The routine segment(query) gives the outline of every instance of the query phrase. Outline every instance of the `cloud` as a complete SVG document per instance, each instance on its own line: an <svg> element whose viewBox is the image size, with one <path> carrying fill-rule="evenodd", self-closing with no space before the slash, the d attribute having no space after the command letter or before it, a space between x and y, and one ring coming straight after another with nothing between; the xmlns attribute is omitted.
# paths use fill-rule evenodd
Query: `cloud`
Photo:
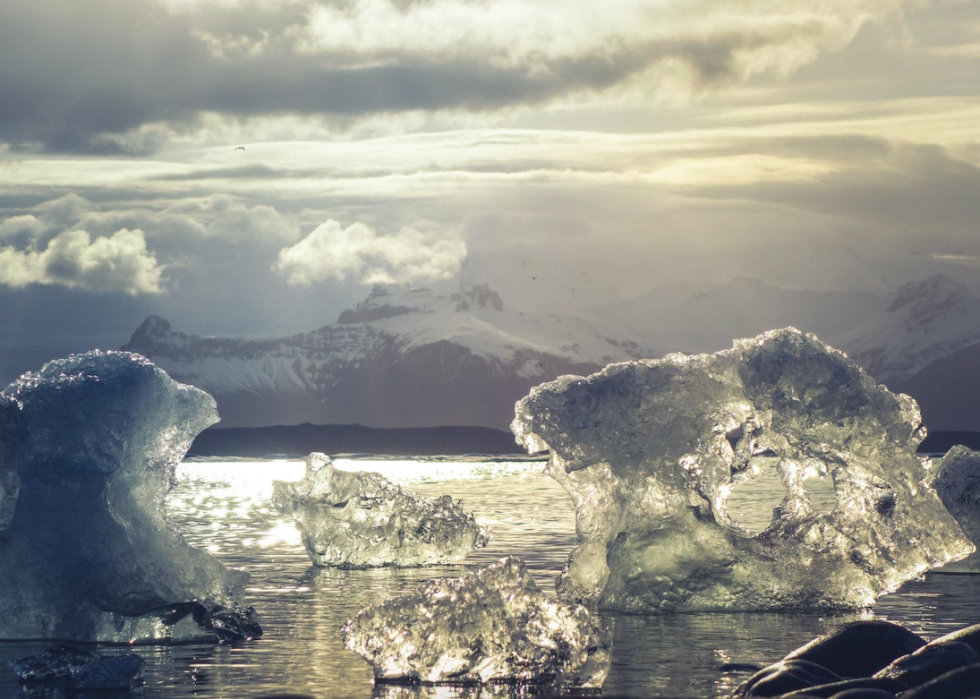
<svg viewBox="0 0 980 699"><path fill-rule="evenodd" d="M932 259L936 260L943 263L958 265L962 265L970 267L980 268L980 255L975 255L965 254L961 253L936 253L932 254Z"/></svg>
<svg viewBox="0 0 980 699"><path fill-rule="evenodd" d="M39 219L32 215L13 216L0 223L0 245L6 244L16 246L26 246L30 241L39 237L43 233L44 225Z"/></svg>
<svg viewBox="0 0 980 699"><path fill-rule="evenodd" d="M110 236L92 239L86 231L76 230L61 232L40 251L30 248L22 250L12 247L0 247L0 284L16 288L24 287L31 284L56 285L93 292L114 292L132 295L161 293L162 289L163 269L147 249L143 231L122 229Z"/></svg>
<svg viewBox="0 0 980 699"><path fill-rule="evenodd" d="M344 229L336 220L329 220L296 244L281 250L275 269L294 285L308 286L315 282L335 279L342 282L351 279L365 283L408 283L450 278L459 273L467 252L465 243L454 236L447 236L435 230L418 227L404 227L395 234L387 236L380 235L372 228L362 223L355 223Z"/></svg>
<svg viewBox="0 0 980 699"><path fill-rule="evenodd" d="M86 213L96 210L96 205L86 198L74 193L70 193L56 199L45 202L36 207L39 217L48 225L63 229L70 226Z"/></svg>
<svg viewBox="0 0 980 699"><path fill-rule="evenodd" d="M651 96L677 85L680 92L730 86L760 74L788 75L825 53L846 47L862 25L918 0L826 0L818 4L780 0L695 0L684 4L623 0L612 10L604 0L585 0L564 4L559 13L551 0L430 0L426 2L366 0L338 3L309 0L287 3L168 3L155 0L105 0L97 10L76 0L51 0L45 3L15 3L5 9L0 34L0 64L18 67L0 74L0 139L18 147L82 153L146 154L197 129L211 129L214 114L233 120L299 115L348 123L381 115L448 112L483 113L577 98L608 104L610 90L639 93L646 104Z"/></svg>

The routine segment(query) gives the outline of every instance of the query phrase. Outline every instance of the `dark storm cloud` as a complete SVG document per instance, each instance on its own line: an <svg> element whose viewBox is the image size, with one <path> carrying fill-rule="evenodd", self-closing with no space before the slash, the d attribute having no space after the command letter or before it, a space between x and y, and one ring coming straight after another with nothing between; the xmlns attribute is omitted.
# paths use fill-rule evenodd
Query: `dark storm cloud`
<svg viewBox="0 0 980 699"><path fill-rule="evenodd" d="M291 114L347 118L419 110L494 110L516 105L539 104L570 93L607 90L666 60L687 65L697 85L710 86L729 83L740 75L740 61L751 51L817 37L827 28L820 23L769 23L758 28L711 32L703 36L630 43L614 39L558 57L532 53L514 60L502 46L496 54L460 46L444 53L426 53L417 47L301 52L291 31L304 16L296 3L275 11L251 4L205 14L173 12L150 0L111 0L95 4L73 0L53 0L43 3L5 3L0 33L0 138L15 148L84 153L152 153L174 132L195 128L203 112L242 118ZM239 42L226 51L208 44L213 37L232 37ZM256 53L248 48L262 42Z"/></svg>

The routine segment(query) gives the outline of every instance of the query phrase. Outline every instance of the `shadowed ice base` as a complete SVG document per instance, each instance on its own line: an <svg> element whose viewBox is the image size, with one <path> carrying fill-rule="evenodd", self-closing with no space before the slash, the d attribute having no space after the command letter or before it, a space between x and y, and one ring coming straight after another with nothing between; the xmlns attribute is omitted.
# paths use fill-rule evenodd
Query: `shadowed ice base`
<svg viewBox="0 0 980 699"><path fill-rule="evenodd" d="M247 568L252 574L245 600L261 610L265 638L240 647L199 645L134 649L147 660L146 697L256 697L275 692L294 691L316 696L400 699L475 699L501 695L469 688L374 688L370 667L354 653L343 649L339 627L362 607L414 589L423 580L457 575L509 553L525 558L540 588L553 592L553 582L574 542L573 510L562 488L538 472L542 464L423 464L391 462L357 466L409 474L397 481L430 497L449 492L495 530L491 547L475 551L464 566L356 571L313 569L291 522L274 511L268 500L273 479L295 480L303 475L303 462L183 464L178 472L183 482L169 497L167 506L191 543L206 548L229 566ZM717 668L728 661L766 664L826 630L861 615L685 614L661 617L604 615L614 637L611 672L603 688L606 695L646 697L722 697L745 678L744 674L722 674ZM933 574L880 601L874 612L931 639L980 619L980 576ZM41 653L50 643L0 643L0 699L16 697L16 679L3 663L9 658ZM743 523L767 518L764 505L742 513ZM463 478L477 468L479 477ZM125 647L100 652L128 652Z"/></svg>

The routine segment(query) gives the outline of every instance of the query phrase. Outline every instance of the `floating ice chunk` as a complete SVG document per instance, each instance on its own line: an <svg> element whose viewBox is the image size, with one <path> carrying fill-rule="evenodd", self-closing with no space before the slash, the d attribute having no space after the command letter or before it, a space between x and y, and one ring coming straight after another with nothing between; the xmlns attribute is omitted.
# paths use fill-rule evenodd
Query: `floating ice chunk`
<svg viewBox="0 0 980 699"><path fill-rule="evenodd" d="M238 602L248 575L230 570L207 553L189 546L165 511L164 499L174 484L175 469L195 435L218 420L213 399L201 390L174 382L167 374L139 355L97 351L47 363L38 373L27 373L0 393L0 472L4 497L15 497L15 507L0 506L0 638L48 638L137 642L173 639L173 627L157 610L165 604L198 601L210 609L218 605L232 607ZM198 633L182 626L178 636Z"/></svg>
<svg viewBox="0 0 980 699"><path fill-rule="evenodd" d="M980 453L961 445L956 445L949 450L940 463L934 485L943 503L975 545L980 547ZM980 572L980 552L974 552L971 556L957 565L971 571Z"/></svg>
<svg viewBox="0 0 980 699"><path fill-rule="evenodd" d="M344 471L335 468L329 457L320 453L312 453L306 459L306 478L296 483L276 481L274 485L273 504L280 512L294 517L301 532L305 547L314 565L350 568L364 568L390 565L416 566L461 562L472 549L485 546L489 540L488 531L477 523L472 513L464 512L461 503L446 495L434 501L403 490L377 473Z"/></svg>
<svg viewBox="0 0 980 699"><path fill-rule="evenodd" d="M362 655L371 665L378 681L409 683L481 683L504 682L533 683L599 688L610 669L610 647L607 632L599 627L585 607L551 600L539 590L520 559L509 557L461 578L430 582L414 593L363 609L342 629L346 647Z"/></svg>
<svg viewBox="0 0 980 699"><path fill-rule="evenodd" d="M143 685L145 670L145 660L134 652L115 655L106 655L91 653L66 646L54 646L36 656L8 660L8 664L17 674L20 682L30 695L34 696L36 688L46 695L63 696L62 692L69 692L72 697L76 692L107 692L133 689Z"/></svg>
<svg viewBox="0 0 980 699"><path fill-rule="evenodd" d="M128 644L137 643L174 644L211 642L216 640L232 642L238 642L261 636L262 632L255 609L251 606L226 608L219 605L210 609L197 602L180 602L153 609L136 616L120 614L106 614L101 617L93 635L102 642Z"/></svg>
<svg viewBox="0 0 980 699"><path fill-rule="evenodd" d="M920 573L969 554L973 547L927 483L927 473L915 452L925 433L917 404L910 397L889 392L843 354L790 327L736 342L732 349L711 355L669 355L663 359L614 364L587 378L567 376L538 387L518 403L513 432L529 451L551 449L548 472L566 488L576 509L578 545L571 554L557 585L562 598L628 611L830 609L861 608ZM734 486L754 476L753 458L764 454L776 456L786 495L766 529L754 536L729 516L726 501ZM805 486L807 474L826 474L833 479L837 506L822 515L813 508Z"/></svg>

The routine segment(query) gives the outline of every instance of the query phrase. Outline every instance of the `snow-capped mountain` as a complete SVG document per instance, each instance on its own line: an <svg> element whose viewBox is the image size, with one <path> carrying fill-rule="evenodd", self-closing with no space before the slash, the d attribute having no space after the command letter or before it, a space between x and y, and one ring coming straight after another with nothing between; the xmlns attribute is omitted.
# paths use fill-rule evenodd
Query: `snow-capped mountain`
<svg viewBox="0 0 980 699"><path fill-rule="evenodd" d="M876 379L890 384L908 379L935 362L980 342L980 299L965 285L939 273L922 281L905 284L887 297L887 311L874 320L835 337L827 338L866 368Z"/></svg>
<svg viewBox="0 0 980 699"><path fill-rule="evenodd" d="M340 314L337 322L314 331L288 337L257 340L198 337L174 331L166 320L151 315L123 348L148 356L179 380L200 387L217 397L223 426L359 423L373 427L479 426L505 429L513 415L513 404L534 386L564 373L588 374L613 361L659 357L671 351L713 351L731 346L732 339L791 324L816 333L826 342L843 350L893 390L908 392L921 403L926 424L933 430L980 430L980 373L972 369L980 359L980 300L965 285L941 275L903 286L885 298L858 292L814 292L780 289L756 280L738 279L719 287L691 287L692 294L668 303L645 297L593 309L590 315L521 311L509 306L486 284L445 295L404 287L376 287L365 300Z"/></svg>
<svg viewBox="0 0 980 699"><path fill-rule="evenodd" d="M174 331L166 320L154 315L146 319L123 349L146 355L180 381L200 387L215 396L224 427L304 423L339 424L359 423L377 427L464 425L506 428L513 416L513 404L533 386L565 373L587 374L612 361L662 355L671 348L660 346L610 320L524 313L504 306L499 294L484 284L442 297L426 289L375 287L367 299L342 313L337 322L315 331L284 338L256 340L198 337Z"/></svg>

